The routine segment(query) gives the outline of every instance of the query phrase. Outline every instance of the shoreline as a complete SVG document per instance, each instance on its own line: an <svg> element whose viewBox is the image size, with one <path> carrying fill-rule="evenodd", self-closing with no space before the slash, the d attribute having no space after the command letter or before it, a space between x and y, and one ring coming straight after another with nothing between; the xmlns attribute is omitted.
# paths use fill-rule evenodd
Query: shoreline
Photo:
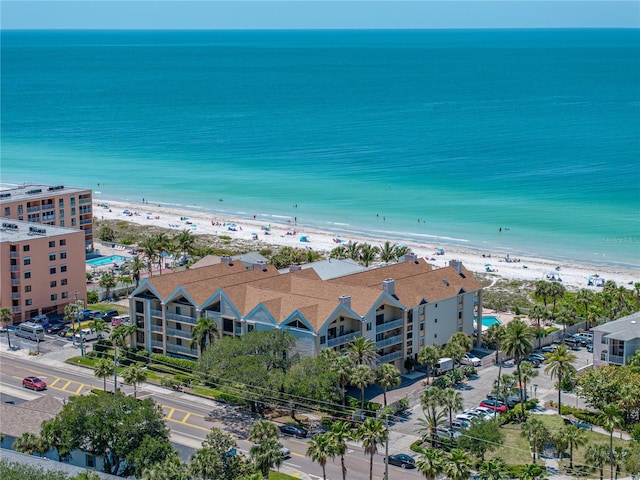
<svg viewBox="0 0 640 480"><path fill-rule="evenodd" d="M482 250L429 242L420 242L410 239L397 238L393 239L382 236L368 236L361 233L352 234L343 229L337 234L298 224L295 218L275 217L268 220L257 216L253 219L223 216L218 213L195 209L170 207L154 203L126 202L93 197L93 216L106 220L119 220L144 225L163 227L178 232L186 229L195 235L223 235L251 242L253 233L257 234L258 240L266 244L313 250L327 254L334 248L349 241L379 245L389 240L392 244L400 243L409 247L420 257L424 257L436 268L444 267L453 259L462 261L468 270L501 279L535 281L543 279L546 274L559 274L565 287L573 292L585 287L599 292L599 287L586 286L588 277L597 274L607 280L614 280L617 285L632 289L634 283L640 282L640 272L629 268L588 264L571 261L567 262L524 255L516 257L512 254L501 253L490 249ZM437 255L438 248L444 248L444 254ZM264 227L270 227L270 234L265 235ZM235 224L235 230L230 230L228 224ZM494 272L487 271L487 263ZM301 237L306 237L307 242L302 242ZM124 214L127 209L133 214Z"/></svg>

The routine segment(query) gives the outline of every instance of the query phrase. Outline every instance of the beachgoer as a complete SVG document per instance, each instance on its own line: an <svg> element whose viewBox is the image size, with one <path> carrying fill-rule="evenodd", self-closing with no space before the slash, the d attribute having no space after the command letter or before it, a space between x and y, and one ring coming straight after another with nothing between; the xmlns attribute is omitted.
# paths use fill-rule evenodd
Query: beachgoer
<svg viewBox="0 0 640 480"><path fill-rule="evenodd" d="M502 227L500 227L499 230L500 233L502 231Z"/></svg>

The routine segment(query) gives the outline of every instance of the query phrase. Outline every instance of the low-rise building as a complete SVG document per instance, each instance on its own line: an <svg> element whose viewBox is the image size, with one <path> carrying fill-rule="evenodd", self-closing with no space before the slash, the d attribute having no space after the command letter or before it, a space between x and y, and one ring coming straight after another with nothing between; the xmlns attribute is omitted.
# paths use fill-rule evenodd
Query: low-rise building
<svg viewBox="0 0 640 480"><path fill-rule="evenodd" d="M80 230L0 218L1 223L0 234L0 305L10 309L14 315L13 324L25 321L41 314L62 314L67 304L74 301L77 292L78 299L86 299L85 234Z"/></svg>
<svg viewBox="0 0 640 480"><path fill-rule="evenodd" d="M222 336L239 336L255 330L284 329L297 338L297 349L301 354L315 356L325 348L343 349L355 338L364 336L377 344L380 363L392 363L401 371L405 371L405 361L415 359L419 350L428 344L444 344L457 331L473 336L473 320L481 301L481 286L460 262L452 261L447 267L434 269L423 259L412 254L405 256L401 262L328 279L321 278L315 270L293 267L284 274L263 262L258 262L248 269L241 263L224 256L219 264L144 279L130 297L131 317L138 327L137 345L147 351L195 359L199 353L196 346L191 347L191 333L200 317L215 319Z"/></svg>
<svg viewBox="0 0 640 480"><path fill-rule="evenodd" d="M628 358L632 357L636 351L640 350L640 311L635 313L593 328L592 329L594 335L593 342L593 365L597 367L601 365L625 365Z"/></svg>

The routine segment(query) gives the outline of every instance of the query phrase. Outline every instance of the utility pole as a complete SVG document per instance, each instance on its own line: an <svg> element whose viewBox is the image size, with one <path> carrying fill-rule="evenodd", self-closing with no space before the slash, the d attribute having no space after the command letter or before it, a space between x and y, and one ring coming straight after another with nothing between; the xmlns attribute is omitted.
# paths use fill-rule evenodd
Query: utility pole
<svg viewBox="0 0 640 480"><path fill-rule="evenodd" d="M385 452L385 467L384 480L389 480L388 462L389 452L389 425L388 421L389 415L389 411L385 412L385 427L386 431Z"/></svg>
<svg viewBox="0 0 640 480"><path fill-rule="evenodd" d="M113 390L114 395L116 394L117 390L117 367L118 363L117 350L117 346L115 341L113 342L114 348L114 392Z"/></svg>

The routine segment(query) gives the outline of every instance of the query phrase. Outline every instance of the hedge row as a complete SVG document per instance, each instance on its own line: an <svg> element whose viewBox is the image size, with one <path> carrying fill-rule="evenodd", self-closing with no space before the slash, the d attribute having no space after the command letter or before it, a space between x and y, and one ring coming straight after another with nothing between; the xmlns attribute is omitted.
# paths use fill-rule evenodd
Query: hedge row
<svg viewBox="0 0 640 480"><path fill-rule="evenodd" d="M156 353L152 353L151 358L152 362L157 363L163 365L170 365L182 371L180 373L193 373L195 369L196 365L195 361L177 358L172 357Z"/></svg>

